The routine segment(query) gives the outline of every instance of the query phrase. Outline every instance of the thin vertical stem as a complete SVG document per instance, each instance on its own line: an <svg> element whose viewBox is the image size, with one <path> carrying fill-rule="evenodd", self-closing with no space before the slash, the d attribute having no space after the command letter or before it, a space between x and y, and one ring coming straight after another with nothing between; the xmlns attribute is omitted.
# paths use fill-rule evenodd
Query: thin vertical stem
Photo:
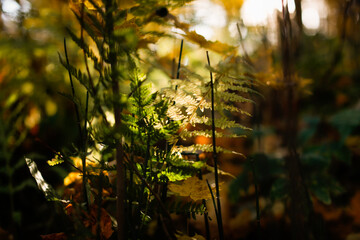
<svg viewBox="0 0 360 240"><path fill-rule="evenodd" d="M82 151L82 161L83 179L83 193L86 206L87 210L89 210L89 201L87 187L87 176L86 165L87 147L87 123L88 108L89 92L87 91L86 99L86 103L84 121L84 133L82 141L83 148Z"/></svg>
<svg viewBox="0 0 360 240"><path fill-rule="evenodd" d="M298 127L298 100L294 85L294 44L292 36L292 29L291 22L287 5L283 6L283 15L279 22L280 24L282 60L283 80L285 85L284 92L284 114L285 123L284 136L283 138L288 152L285 158L285 163L288 172L290 183L290 196L291 200L290 205L290 215L292 231L292 236L294 240L306 240L311 239L311 228L310 219L311 206L306 185L304 181L302 171L299 154L297 152L297 143L296 143Z"/></svg>
<svg viewBox="0 0 360 240"><path fill-rule="evenodd" d="M180 51L178 64L177 73L176 79L179 79L180 75L181 60L182 56L183 46L183 38L181 41Z"/></svg>
<svg viewBox="0 0 360 240"><path fill-rule="evenodd" d="M179 79L180 77L180 72L181 62L183 47L183 40L181 40L181 43L179 57L177 71L176 79ZM177 84L175 87L175 91L177 90L178 86Z"/></svg>
<svg viewBox="0 0 360 240"><path fill-rule="evenodd" d="M103 172L104 166L104 160L101 160L101 167L99 177L98 194L97 199L98 201L97 206L98 204L97 219L96 237L97 240L101 240L101 209L103 194L102 196L103 190L103 186L104 176Z"/></svg>
<svg viewBox="0 0 360 240"><path fill-rule="evenodd" d="M79 134L82 139L83 133L82 135L82 130L81 126L80 117L78 106L75 102L75 96L76 98L75 92L74 83L73 85L72 75L70 71L70 67L69 60L67 52L66 40L64 37L64 48L66 60L69 77L71 86L73 101L75 109L76 116L79 133Z"/></svg>
<svg viewBox="0 0 360 240"><path fill-rule="evenodd" d="M202 202L206 210L204 213L205 230L206 234L206 240L210 240L210 230L209 226L208 215L206 201L205 199L202 199ZM199 172L199 179L202 180L203 178L201 170ZM197 162L201 159L199 159L199 154L196 154L196 160Z"/></svg>
<svg viewBox="0 0 360 240"><path fill-rule="evenodd" d="M218 212L217 219L219 235L220 240L224 239L223 227L221 211L220 194L219 186L218 173L218 167L217 154L216 145L215 124L215 119L214 98L214 88L212 72L210 69L210 73L211 93L211 103L212 111L211 109L212 125L212 131L213 151L214 162L215 176L216 191L217 207ZM208 64L210 68L211 67L210 62L208 51L206 51Z"/></svg>
<svg viewBox="0 0 360 240"><path fill-rule="evenodd" d="M257 231L258 239L260 239L260 230L261 226L260 221L260 213L259 200L259 196L258 185L257 178L256 174L255 167L254 159L251 158L250 160L252 169L253 177L255 188L256 206L256 211L257 227Z"/></svg>
<svg viewBox="0 0 360 240"><path fill-rule="evenodd" d="M86 132L87 124L88 104L88 100L89 96L87 91L86 104L85 116L84 131L84 135L83 133L81 125L79 110L78 106L75 101L75 90L70 69L69 59L68 57L66 44L66 40L64 38L64 48L67 65L69 76L72 92L73 102L74 104L77 121L78 129L79 129L80 139L81 148L83 152L81 158L82 158L83 186L83 196L88 211L89 209L89 202L87 190L86 185L87 181L86 168L86 161L87 143L86 145L87 139L87 130Z"/></svg>
<svg viewBox="0 0 360 240"><path fill-rule="evenodd" d="M113 98L113 107L115 122L115 128L118 132L122 124L121 115L121 106L119 102L120 96L118 66L118 62L114 36L113 0L105 1L105 19L106 37L108 42L109 48L109 60L111 71L112 90ZM117 239L122 240L126 239L125 234L125 198L126 194L125 183L124 158L124 151L122 145L122 138L120 134L116 139L116 148L115 146L116 154L116 184L117 188L116 193L116 218L118 227L117 230Z"/></svg>

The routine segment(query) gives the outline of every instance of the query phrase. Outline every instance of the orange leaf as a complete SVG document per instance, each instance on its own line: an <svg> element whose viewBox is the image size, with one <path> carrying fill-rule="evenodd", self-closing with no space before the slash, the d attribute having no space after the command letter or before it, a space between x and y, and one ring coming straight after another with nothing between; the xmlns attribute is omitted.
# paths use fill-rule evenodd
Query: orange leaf
<svg viewBox="0 0 360 240"><path fill-rule="evenodd" d="M103 208L101 208L100 221L100 232L104 239L109 239L113 233L112 224L111 218L107 211ZM97 224L96 221L91 221L91 219L97 219L98 217L98 207L94 205L91 207L90 216L87 223L91 225L91 230L94 235L96 235L97 228Z"/></svg>

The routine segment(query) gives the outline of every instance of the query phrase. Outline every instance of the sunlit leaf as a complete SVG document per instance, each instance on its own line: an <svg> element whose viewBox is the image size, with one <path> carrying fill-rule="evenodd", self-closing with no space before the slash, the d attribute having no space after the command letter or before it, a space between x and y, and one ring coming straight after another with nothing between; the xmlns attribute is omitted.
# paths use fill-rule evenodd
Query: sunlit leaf
<svg viewBox="0 0 360 240"><path fill-rule="evenodd" d="M195 201L201 200L204 199L209 199L212 197L211 196L206 180L201 180L196 177L191 177L178 184L172 183L169 184L169 190L180 195L180 196L189 197ZM215 192L215 187L211 187L213 188L213 192ZM219 183L220 186L223 183Z"/></svg>
<svg viewBox="0 0 360 240"><path fill-rule="evenodd" d="M67 186L77 181L83 180L82 179L82 177L80 173L76 172L71 172L65 177L64 182L64 186Z"/></svg>
<svg viewBox="0 0 360 240"><path fill-rule="evenodd" d="M50 198L50 199L54 197L56 195L54 190L44 179L40 171L39 171L35 162L29 158L25 158L25 160L27 164L31 174L34 178L35 179L39 189L44 193L47 199Z"/></svg>
<svg viewBox="0 0 360 240"><path fill-rule="evenodd" d="M227 53L232 51L235 50L235 47L222 43L218 41L210 41L205 39L205 37L199 34L198 34L194 31L189 31L182 35L188 40L194 43L196 43L201 47L208 49L221 54Z"/></svg>
<svg viewBox="0 0 360 240"><path fill-rule="evenodd" d="M50 166L54 166L62 163L65 161L62 159L61 159L59 154L56 154L54 159L53 157L52 159L47 161L47 162Z"/></svg>
<svg viewBox="0 0 360 240"><path fill-rule="evenodd" d="M70 5L72 8L75 7L80 9L81 8L81 4L84 3L84 6L89 10L96 10L96 9L92 3L88 0L71 0L70 3ZM101 7L103 6L103 2L100 0L92 0L97 6Z"/></svg>

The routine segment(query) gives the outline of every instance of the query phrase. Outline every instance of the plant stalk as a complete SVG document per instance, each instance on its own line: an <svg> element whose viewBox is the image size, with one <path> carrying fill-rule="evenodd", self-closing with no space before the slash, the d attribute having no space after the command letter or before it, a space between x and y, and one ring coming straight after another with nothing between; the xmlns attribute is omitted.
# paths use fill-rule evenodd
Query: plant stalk
<svg viewBox="0 0 360 240"><path fill-rule="evenodd" d="M118 132L122 124L121 115L120 95L119 83L118 64L115 40L114 35L114 28L113 5L113 0L109 0L105 2L105 25L109 49L109 60L111 71L112 90L113 98L113 107L115 122L115 128ZM125 240L125 198L126 194L125 183L124 158L124 151L122 145L122 138L120 134L117 134L116 139L115 155L116 161L116 205L117 234L117 240Z"/></svg>
<svg viewBox="0 0 360 240"><path fill-rule="evenodd" d="M257 178L255 168L254 158L253 160L251 157L250 162L251 160L251 165L253 174L253 178L255 187L256 207L256 211L257 227L257 239L261 240L260 235L261 225L260 218L260 214L259 197L258 185Z"/></svg>
<svg viewBox="0 0 360 240"><path fill-rule="evenodd" d="M211 99L211 103L212 111L211 109L212 123L212 133L213 151L215 179L216 191L217 209L218 213L217 216L217 220L219 235L220 240L223 240L224 238L223 226L222 219L221 211L220 194L219 186L218 173L218 165L217 156L216 143L215 126L215 122L214 93L214 88L212 72L210 69L210 75ZM206 51L208 64L210 68L211 67L210 62L208 51Z"/></svg>
<svg viewBox="0 0 360 240"><path fill-rule="evenodd" d="M179 79L180 75L181 60L182 56L183 46L183 38L181 41L180 51L178 64L177 71L176 79Z"/></svg>
<svg viewBox="0 0 360 240"><path fill-rule="evenodd" d="M68 56L67 51L66 40L64 37L64 48L66 60L68 71L71 86L73 101L75 109L76 117L78 128L79 134L81 137L83 136L82 131L80 117L78 106L75 102L75 96L76 98L75 92L74 83L73 85L72 75L70 71L70 65Z"/></svg>
<svg viewBox="0 0 360 240"><path fill-rule="evenodd" d="M307 190L303 178L299 154L297 152L296 142L298 121L297 117L298 113L297 110L298 102L295 90L295 86L293 78L294 72L293 67L294 48L292 38L292 30L290 18L287 6L283 6L283 10L282 19L280 19L281 47L282 54L283 80L285 85L284 94L285 99L284 112L285 126L284 133L284 142L286 145L288 152L285 161L290 181L290 199L291 197L290 213L292 232L292 240L306 240L310 239L311 233L309 224L310 220L309 217L311 209L310 208Z"/></svg>
<svg viewBox="0 0 360 240"><path fill-rule="evenodd" d="M87 128L87 123L88 107L89 93L87 90L86 100L86 104L84 124L84 136L82 136L82 143L83 147L82 152L82 160L83 180L83 189L84 199L86 206L86 207L89 212L89 202L87 186L87 175L86 166L87 146L88 137Z"/></svg>

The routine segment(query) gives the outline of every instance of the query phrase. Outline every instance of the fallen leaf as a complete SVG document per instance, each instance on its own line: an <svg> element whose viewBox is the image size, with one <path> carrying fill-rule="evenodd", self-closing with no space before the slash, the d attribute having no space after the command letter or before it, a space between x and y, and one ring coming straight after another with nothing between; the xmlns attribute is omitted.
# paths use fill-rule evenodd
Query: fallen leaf
<svg viewBox="0 0 360 240"><path fill-rule="evenodd" d="M104 240L105 239L109 239L113 233L112 224L111 218L107 211L103 208L101 208L100 219L100 233ZM90 214L83 222L86 227L90 227L93 234L96 235L97 227L98 212L98 208L95 204L91 206Z"/></svg>

